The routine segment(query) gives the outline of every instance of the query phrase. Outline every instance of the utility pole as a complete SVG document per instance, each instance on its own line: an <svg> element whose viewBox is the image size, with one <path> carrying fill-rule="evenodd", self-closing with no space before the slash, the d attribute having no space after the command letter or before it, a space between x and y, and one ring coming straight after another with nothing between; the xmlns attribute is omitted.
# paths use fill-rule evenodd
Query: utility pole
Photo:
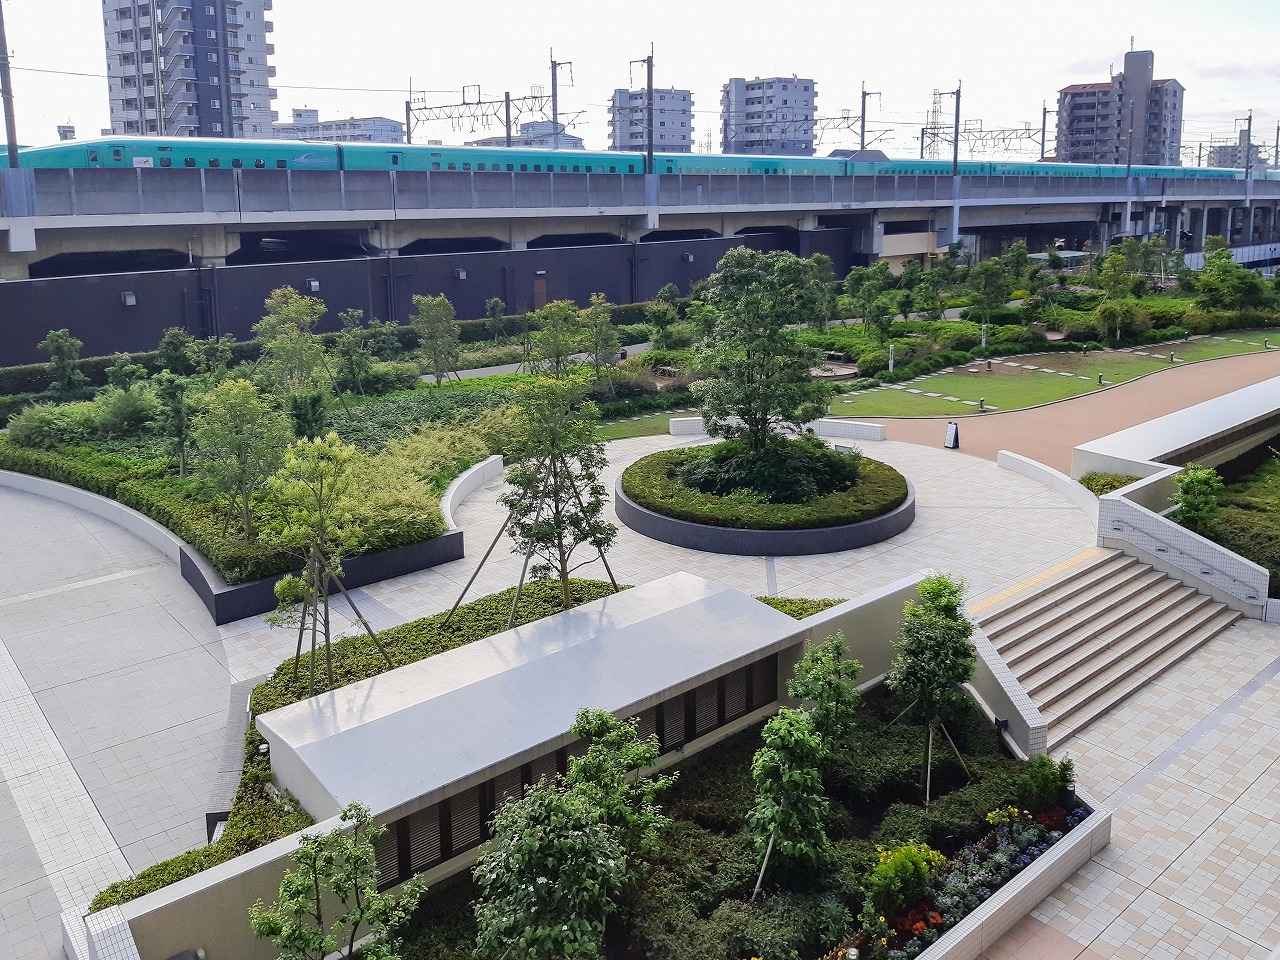
<svg viewBox="0 0 1280 960"><path fill-rule="evenodd" d="M870 92L866 90L865 82L863 80L861 94L860 133L860 150L866 150L866 123L867 109L866 111L867 100L869 96L875 96L879 99L881 95L879 92Z"/></svg>
<svg viewBox="0 0 1280 960"><path fill-rule="evenodd" d="M1275 146L1273 152L1272 163L1273 167L1280 169L1280 121L1277 124Z"/></svg>
<svg viewBox="0 0 1280 960"><path fill-rule="evenodd" d="M18 167L17 137L8 48L3 16L3 0L0 0L0 90L2 96L7 144L8 166L15 169Z"/></svg>
<svg viewBox="0 0 1280 960"><path fill-rule="evenodd" d="M641 63L646 64L646 153L645 172L652 175L655 171L653 154L654 126L654 58L653 47L651 43L651 51L648 57L642 59L630 61L629 66Z"/></svg>
<svg viewBox="0 0 1280 960"><path fill-rule="evenodd" d="M1053 113L1058 114L1058 110L1050 110L1047 106L1047 102L1042 101L1041 147L1040 158L1043 161L1046 155L1047 117L1049 113Z"/></svg>
<svg viewBox="0 0 1280 960"><path fill-rule="evenodd" d="M962 81L958 81L957 88L954 92L955 102L955 109L953 135L953 154L952 177L958 177L959 171L958 163L959 159L960 126L961 108L961 93Z"/></svg>
<svg viewBox="0 0 1280 960"><path fill-rule="evenodd" d="M512 145L511 112L511 102L510 91L504 92L504 107L505 115L504 119L505 131L505 146L509 149Z"/></svg>
<svg viewBox="0 0 1280 960"><path fill-rule="evenodd" d="M567 66L571 68L572 62L559 62L554 59L554 51L551 50L551 90L553 133L553 149L559 150L560 146L560 138L558 86L558 71L560 67ZM572 70L571 72L571 84L572 82Z"/></svg>
<svg viewBox="0 0 1280 960"><path fill-rule="evenodd" d="M1246 181L1250 179L1251 170L1252 148L1252 110L1250 109L1247 116L1246 136L1245 140L1244 177Z"/></svg>

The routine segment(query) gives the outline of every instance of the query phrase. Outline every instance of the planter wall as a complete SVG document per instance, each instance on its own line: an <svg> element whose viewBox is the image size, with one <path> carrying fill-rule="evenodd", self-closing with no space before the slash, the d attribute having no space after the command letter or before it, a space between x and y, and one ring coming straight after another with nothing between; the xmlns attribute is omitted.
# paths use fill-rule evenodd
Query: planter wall
<svg viewBox="0 0 1280 960"><path fill-rule="evenodd" d="M619 519L633 530L651 539L677 546L719 554L755 556L792 556L830 553L867 546L887 540L908 529L915 519L915 489L909 481L906 500L887 514L862 522L832 527L797 530L747 530L699 524L666 516L635 503L624 493L620 478L615 486L614 506Z"/></svg>
<svg viewBox="0 0 1280 960"><path fill-rule="evenodd" d="M236 585L227 584L203 555L154 520L112 499L66 484L10 471L0 471L0 486L24 491L78 508L116 524L133 533L178 563L182 576L198 595L217 625L272 611L277 607L274 585L279 575ZM349 589L423 569L463 557L463 531L453 529L434 539L348 559L343 562L345 584Z"/></svg>

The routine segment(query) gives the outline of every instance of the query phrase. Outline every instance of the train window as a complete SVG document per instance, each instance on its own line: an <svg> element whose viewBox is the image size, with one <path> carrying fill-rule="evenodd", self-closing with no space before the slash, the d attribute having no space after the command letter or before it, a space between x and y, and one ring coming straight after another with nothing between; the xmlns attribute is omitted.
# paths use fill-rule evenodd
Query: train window
<svg viewBox="0 0 1280 960"><path fill-rule="evenodd" d="M534 172L541 172L542 169L541 164L534 164L533 167ZM524 164L521 168L523 169Z"/></svg>
<svg viewBox="0 0 1280 960"><path fill-rule="evenodd" d="M482 162L476 165L477 170L482 171L486 171L486 164Z"/></svg>
<svg viewBox="0 0 1280 960"><path fill-rule="evenodd" d="M634 164L628 164L628 167L627 172L629 173L633 173L635 172L635 168Z"/></svg>
<svg viewBox="0 0 1280 960"><path fill-rule="evenodd" d="M592 165L585 165L585 172L587 173L591 173L592 171Z"/></svg>
<svg viewBox="0 0 1280 960"><path fill-rule="evenodd" d="M462 165L462 170L467 171L471 171L471 164L468 162L464 162Z"/></svg>
<svg viewBox="0 0 1280 960"><path fill-rule="evenodd" d="M112 154L113 160L118 161L122 161L123 157L123 150L118 148L112 149Z"/></svg>
<svg viewBox="0 0 1280 960"><path fill-rule="evenodd" d="M237 158L232 160L232 167L238 169L243 167L243 160Z"/></svg>
<svg viewBox="0 0 1280 960"><path fill-rule="evenodd" d="M448 170L452 171L457 169L457 165L456 162L449 162L447 166Z"/></svg>
<svg viewBox="0 0 1280 960"><path fill-rule="evenodd" d="M514 164L508 162L505 167L506 171L510 172L514 172Z"/></svg>
<svg viewBox="0 0 1280 960"><path fill-rule="evenodd" d="M279 169L287 169L287 161L282 159L276 161L276 167Z"/></svg>
<svg viewBox="0 0 1280 960"><path fill-rule="evenodd" d="M254 167L258 169L263 169L266 165L266 161L262 159L255 159L254 163Z"/></svg>
<svg viewBox="0 0 1280 960"><path fill-rule="evenodd" d="M398 166L400 163L400 156L397 154L393 154L391 158L391 162L393 166Z"/></svg>
<svg viewBox="0 0 1280 960"><path fill-rule="evenodd" d="M519 167L521 172L527 172L529 166L525 163L521 163Z"/></svg>
<svg viewBox="0 0 1280 960"><path fill-rule="evenodd" d="M90 163L98 163L98 154L96 150L92 150L88 152L88 159Z"/></svg>
<svg viewBox="0 0 1280 960"><path fill-rule="evenodd" d="M208 161L208 166L212 168L220 167L220 159L216 158L210 158Z"/></svg>
<svg viewBox="0 0 1280 960"><path fill-rule="evenodd" d="M184 159L184 165L187 167L195 167L197 164L196 159L189 157Z"/></svg>
<svg viewBox="0 0 1280 960"><path fill-rule="evenodd" d="M573 165L572 168L572 172L576 172L574 173L580 172L580 166L578 165ZM563 165L562 167L562 171L564 169Z"/></svg>
<svg viewBox="0 0 1280 960"><path fill-rule="evenodd" d="M160 157L160 167L170 167L172 164L172 157Z"/></svg>
<svg viewBox="0 0 1280 960"><path fill-rule="evenodd" d="M567 172L567 165L563 164L561 164L559 170L560 168L560 172Z"/></svg>
<svg viewBox="0 0 1280 960"><path fill-rule="evenodd" d="M431 170L440 170L442 169L440 161L433 161L431 165Z"/></svg>
<svg viewBox="0 0 1280 960"><path fill-rule="evenodd" d="M616 165L611 165L610 164L608 173L615 173L617 172L616 167Z"/></svg>

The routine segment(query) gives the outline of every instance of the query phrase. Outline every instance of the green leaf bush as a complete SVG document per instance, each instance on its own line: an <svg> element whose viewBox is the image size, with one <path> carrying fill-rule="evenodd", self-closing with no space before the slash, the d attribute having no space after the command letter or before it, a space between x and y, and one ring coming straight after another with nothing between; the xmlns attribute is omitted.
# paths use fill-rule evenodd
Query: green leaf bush
<svg viewBox="0 0 1280 960"><path fill-rule="evenodd" d="M801 504L773 504L759 496L744 495L718 496L691 489L674 478L680 466L699 454L697 448L658 452L643 458L624 471L621 481L624 492L636 503L663 515L696 523L742 529L784 530L830 527L868 520L888 512L902 503L907 497L907 481L892 467L869 458L862 458L858 482L852 488L817 497Z"/></svg>
<svg viewBox="0 0 1280 960"><path fill-rule="evenodd" d="M1137 481L1138 477L1134 476L1095 472L1088 472L1080 478L1079 482L1098 497L1103 496Z"/></svg>

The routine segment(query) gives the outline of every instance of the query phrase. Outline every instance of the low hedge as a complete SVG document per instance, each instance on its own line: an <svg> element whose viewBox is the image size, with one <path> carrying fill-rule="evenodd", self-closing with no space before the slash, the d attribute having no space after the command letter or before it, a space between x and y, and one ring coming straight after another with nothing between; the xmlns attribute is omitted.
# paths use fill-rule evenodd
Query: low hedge
<svg viewBox="0 0 1280 960"><path fill-rule="evenodd" d="M802 620L846 601L840 598L824 598L818 599L771 596L758 596L757 600L797 620Z"/></svg>
<svg viewBox="0 0 1280 960"><path fill-rule="evenodd" d="M1134 476L1097 472L1090 472L1083 475L1079 481L1085 488L1099 497L1124 487L1138 480L1138 477Z"/></svg>
<svg viewBox="0 0 1280 960"><path fill-rule="evenodd" d="M379 637L395 667L405 665L505 631L515 593L514 587L458 607L446 628L447 611L380 632ZM368 634L361 633L331 643L335 684L329 686L323 650L316 652L316 694L371 677L388 669ZM301 658L296 681L291 658L279 666L270 678L257 686L251 695L250 708L254 716L309 697L310 651ZM540 580L525 585L513 624L520 626L560 611L560 581ZM572 604L577 605L614 594L613 586L606 581L571 580Z"/></svg>
<svg viewBox="0 0 1280 960"><path fill-rule="evenodd" d="M862 458L858 482L851 488L796 504L776 504L741 495L722 497L699 492L683 485L673 477L675 468L701 452L697 447L655 453L641 459L624 471L621 480L623 490L635 503L663 515L690 522L730 528L771 530L810 529L839 526L871 519L891 511L907 498L907 481L892 467L866 457Z"/></svg>

